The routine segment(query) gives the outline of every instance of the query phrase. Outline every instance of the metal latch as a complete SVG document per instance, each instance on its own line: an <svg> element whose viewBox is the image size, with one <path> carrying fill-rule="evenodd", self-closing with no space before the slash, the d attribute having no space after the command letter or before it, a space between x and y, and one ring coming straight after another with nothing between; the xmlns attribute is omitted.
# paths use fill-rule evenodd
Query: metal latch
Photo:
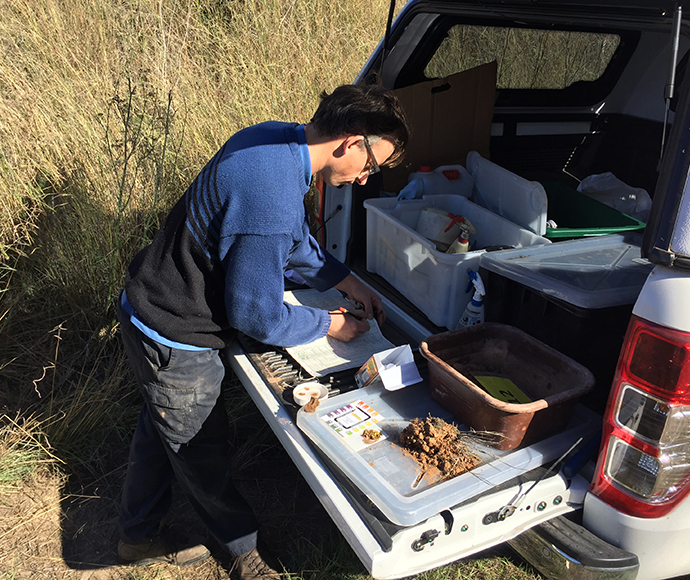
<svg viewBox="0 0 690 580"><path fill-rule="evenodd" d="M411 548L416 552L422 551L424 547L428 544L432 543L440 534L440 532L434 529L423 532L421 535L421 537L413 542Z"/></svg>

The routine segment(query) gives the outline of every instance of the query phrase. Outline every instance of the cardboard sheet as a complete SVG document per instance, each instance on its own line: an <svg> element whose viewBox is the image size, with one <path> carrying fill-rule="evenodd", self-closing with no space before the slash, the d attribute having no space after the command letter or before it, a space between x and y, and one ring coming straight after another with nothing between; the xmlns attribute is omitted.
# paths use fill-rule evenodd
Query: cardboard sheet
<svg viewBox="0 0 690 580"><path fill-rule="evenodd" d="M443 165L460 164L464 166L467 153L473 150L479 152L481 156L488 159L492 118L496 92L496 62L492 62L444 78L415 84L395 91L408 116L412 131L404 162L394 169L383 169L383 191L398 193L407 183L407 176L421 165L429 165L433 168Z"/></svg>

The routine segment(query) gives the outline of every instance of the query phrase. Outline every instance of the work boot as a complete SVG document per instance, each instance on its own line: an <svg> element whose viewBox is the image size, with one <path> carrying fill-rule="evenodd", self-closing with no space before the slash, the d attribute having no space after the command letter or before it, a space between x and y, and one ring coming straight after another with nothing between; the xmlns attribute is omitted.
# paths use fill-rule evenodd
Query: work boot
<svg viewBox="0 0 690 580"><path fill-rule="evenodd" d="M148 542L137 544L129 544L120 539L118 546L118 556L126 563L133 566L142 566L157 563L167 563L179 566L188 566L203 561L211 555L207 547L203 545L198 537L182 542L172 540L168 530L164 529L161 533Z"/></svg>
<svg viewBox="0 0 690 580"><path fill-rule="evenodd" d="M284 577L266 562L257 548L236 558L234 567L238 572L239 576L239 580L280 580Z"/></svg>

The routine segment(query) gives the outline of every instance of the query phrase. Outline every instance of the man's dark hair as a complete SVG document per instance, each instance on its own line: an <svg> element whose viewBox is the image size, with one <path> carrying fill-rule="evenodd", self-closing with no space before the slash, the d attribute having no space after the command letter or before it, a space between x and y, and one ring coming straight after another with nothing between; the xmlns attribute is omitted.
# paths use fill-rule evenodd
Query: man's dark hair
<svg viewBox="0 0 690 580"><path fill-rule="evenodd" d="M324 91L320 96L321 101L311 121L315 129L322 135L330 137L338 137L342 135L362 135L368 137L378 137L388 140L395 146L387 166L393 166L401 162L409 137L409 129L406 114L394 93L378 84L368 85L342 85L329 94Z"/></svg>

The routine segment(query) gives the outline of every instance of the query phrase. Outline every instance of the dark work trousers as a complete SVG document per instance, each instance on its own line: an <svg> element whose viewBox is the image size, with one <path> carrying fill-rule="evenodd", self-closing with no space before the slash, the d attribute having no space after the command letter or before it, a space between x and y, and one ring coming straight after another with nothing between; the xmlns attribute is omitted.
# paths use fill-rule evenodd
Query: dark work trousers
<svg viewBox="0 0 690 580"><path fill-rule="evenodd" d="M131 323L129 316L118 301L118 316L121 326L121 333L130 363L144 399L144 406L140 415L131 446L121 505L120 530L123 541L133 544L143 543L155 536L171 502L171 482L176 479L210 532L234 557L256 548L258 524L252 510L236 489L232 481L228 463L229 445L228 421L221 390L224 367L217 350L192 351L170 348L150 339Z"/></svg>

